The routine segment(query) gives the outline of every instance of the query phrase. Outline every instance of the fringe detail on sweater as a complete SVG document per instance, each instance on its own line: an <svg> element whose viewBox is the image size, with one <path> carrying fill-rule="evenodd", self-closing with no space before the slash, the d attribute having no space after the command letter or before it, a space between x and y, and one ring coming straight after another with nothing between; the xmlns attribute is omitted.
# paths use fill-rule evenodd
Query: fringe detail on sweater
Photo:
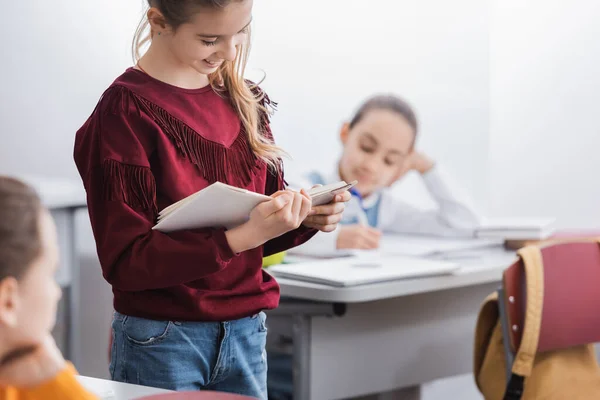
<svg viewBox="0 0 600 400"><path fill-rule="evenodd" d="M272 172L275 174L277 179L277 190L285 190L288 185L284 178L283 165L283 161L280 159L277 171Z"/></svg>
<svg viewBox="0 0 600 400"><path fill-rule="evenodd" d="M149 210L156 214L157 212L156 197L156 184L150 168L126 164L110 159L105 159L102 165L102 191L105 200L114 201L122 201L132 208L139 210Z"/></svg>
<svg viewBox="0 0 600 400"><path fill-rule="evenodd" d="M164 109L123 87L119 88L124 92L119 97L121 101L111 106L130 111L132 103L137 113L143 112L155 121L176 147L181 155L197 166L204 179L211 183L218 181L228 183L227 172L239 178L244 185L251 181L254 171L258 167L257 158L249 146L243 127L233 143L229 148L221 144L212 141L203 137L183 122L169 113Z"/></svg>

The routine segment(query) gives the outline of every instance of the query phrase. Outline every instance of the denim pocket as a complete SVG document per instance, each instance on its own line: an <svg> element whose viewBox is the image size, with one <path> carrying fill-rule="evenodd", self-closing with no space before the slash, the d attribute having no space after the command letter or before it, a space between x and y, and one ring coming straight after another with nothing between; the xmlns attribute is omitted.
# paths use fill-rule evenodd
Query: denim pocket
<svg viewBox="0 0 600 400"><path fill-rule="evenodd" d="M267 319L266 313L261 311L258 316L259 324L259 332L267 332L266 317Z"/></svg>
<svg viewBox="0 0 600 400"><path fill-rule="evenodd" d="M126 316L122 322L122 327L126 338L133 344L145 346L157 343L165 339L173 322L167 321L162 321L152 320L130 316Z"/></svg>

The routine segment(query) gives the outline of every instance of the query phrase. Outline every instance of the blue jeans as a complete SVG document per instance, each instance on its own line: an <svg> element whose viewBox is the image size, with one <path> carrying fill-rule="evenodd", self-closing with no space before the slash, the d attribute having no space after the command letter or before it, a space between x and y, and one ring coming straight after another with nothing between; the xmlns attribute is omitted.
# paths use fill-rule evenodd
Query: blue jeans
<svg viewBox="0 0 600 400"><path fill-rule="evenodd" d="M241 394L263 400L267 399L266 377L267 373L267 361L265 348L267 331L265 313L261 312L255 316L227 322L193 322L159 321L128 316L115 312L112 324L113 342L111 352L110 374L113 380L123 382L181 391L209 390Z"/></svg>

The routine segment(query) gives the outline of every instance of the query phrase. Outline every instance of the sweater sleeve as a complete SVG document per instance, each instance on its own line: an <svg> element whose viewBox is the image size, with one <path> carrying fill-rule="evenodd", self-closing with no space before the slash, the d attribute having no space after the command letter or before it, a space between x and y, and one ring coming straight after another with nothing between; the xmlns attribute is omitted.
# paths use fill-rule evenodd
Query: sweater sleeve
<svg viewBox="0 0 600 400"><path fill-rule="evenodd" d="M94 112L77 134L75 144L74 158L86 189L89 214L104 278L115 288L122 291L139 291L169 287L187 283L207 276L225 268L236 255L232 251L226 239L224 229L208 229L186 230L166 234L152 229L157 215L155 178L149 162L153 149L153 142L147 132L155 129L151 120L141 114L125 88L113 87L107 91Z"/></svg>
<svg viewBox="0 0 600 400"><path fill-rule="evenodd" d="M263 252L264 256L267 256L281 252L300 245L306 242L314 236L319 231L301 225L300 227L292 231L286 233L265 243L263 246ZM271 171L267 173L266 187L265 194L270 195L277 191L285 188L286 184L283 175L283 168L281 165L278 171Z"/></svg>
<svg viewBox="0 0 600 400"><path fill-rule="evenodd" d="M421 234L448 237L473 237L479 224L479 217L467 196L461 193L457 186L448 183L449 178L443 175L438 165L422 176L427 189L438 206L437 210L421 210L404 202L388 197L390 205L384 207L392 212L386 215L384 230L389 232L413 234Z"/></svg>
<svg viewBox="0 0 600 400"><path fill-rule="evenodd" d="M53 400L86 400L99 399L96 396L88 392L76 379L76 372L73 366L69 363L58 375L51 380L32 388L22 389L18 389L16 399L21 400L32 400L36 399Z"/></svg>

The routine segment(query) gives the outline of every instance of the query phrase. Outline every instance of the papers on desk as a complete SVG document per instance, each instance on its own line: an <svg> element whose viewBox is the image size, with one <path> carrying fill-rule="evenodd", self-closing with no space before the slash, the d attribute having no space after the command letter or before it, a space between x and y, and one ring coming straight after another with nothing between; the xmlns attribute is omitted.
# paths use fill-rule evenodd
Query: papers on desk
<svg viewBox="0 0 600 400"><path fill-rule="evenodd" d="M277 277L294 279L308 282L324 284L336 287L349 287L367 284L411 278L423 277L437 275L451 274L460 267L457 263L445 261L436 261L413 257L392 256L384 257L374 256L370 257L356 257L333 260L325 260L294 264L273 266L268 269L270 273Z"/></svg>
<svg viewBox="0 0 600 400"><path fill-rule="evenodd" d="M461 273L462 270L475 270L484 268L490 263L485 260L490 254L505 253L502 239L479 239L473 238L459 239L409 235L388 234L383 236L380 249L373 251L349 251L340 252L340 257L334 258L329 254L325 257L311 257L304 255L287 256L285 260L288 264L270 267L269 271L277 277L294 279L307 282L319 283L337 287L349 287L372 283L429 276Z"/></svg>
<svg viewBox="0 0 600 400"><path fill-rule="evenodd" d="M320 254L294 253L286 258L286 262L298 262L313 261L321 259L332 259L344 257L401 256L421 257L441 259L468 258L472 258L473 250L478 254L477 250L501 246L503 243L503 239L488 239L466 238L460 239L416 235L384 234L381 240L380 249L367 251L357 250L338 250L333 252Z"/></svg>
<svg viewBox="0 0 600 400"><path fill-rule="evenodd" d="M509 240L541 240L549 238L555 231L555 218L498 218L485 220L477 230L476 235L480 238L499 238Z"/></svg>
<svg viewBox="0 0 600 400"><path fill-rule="evenodd" d="M444 255L450 258L484 248L496 247L502 245L503 241L496 239L487 239L465 238L459 239L424 236L388 234L383 236L379 252L383 255L402 255L420 257L439 257L443 258Z"/></svg>

